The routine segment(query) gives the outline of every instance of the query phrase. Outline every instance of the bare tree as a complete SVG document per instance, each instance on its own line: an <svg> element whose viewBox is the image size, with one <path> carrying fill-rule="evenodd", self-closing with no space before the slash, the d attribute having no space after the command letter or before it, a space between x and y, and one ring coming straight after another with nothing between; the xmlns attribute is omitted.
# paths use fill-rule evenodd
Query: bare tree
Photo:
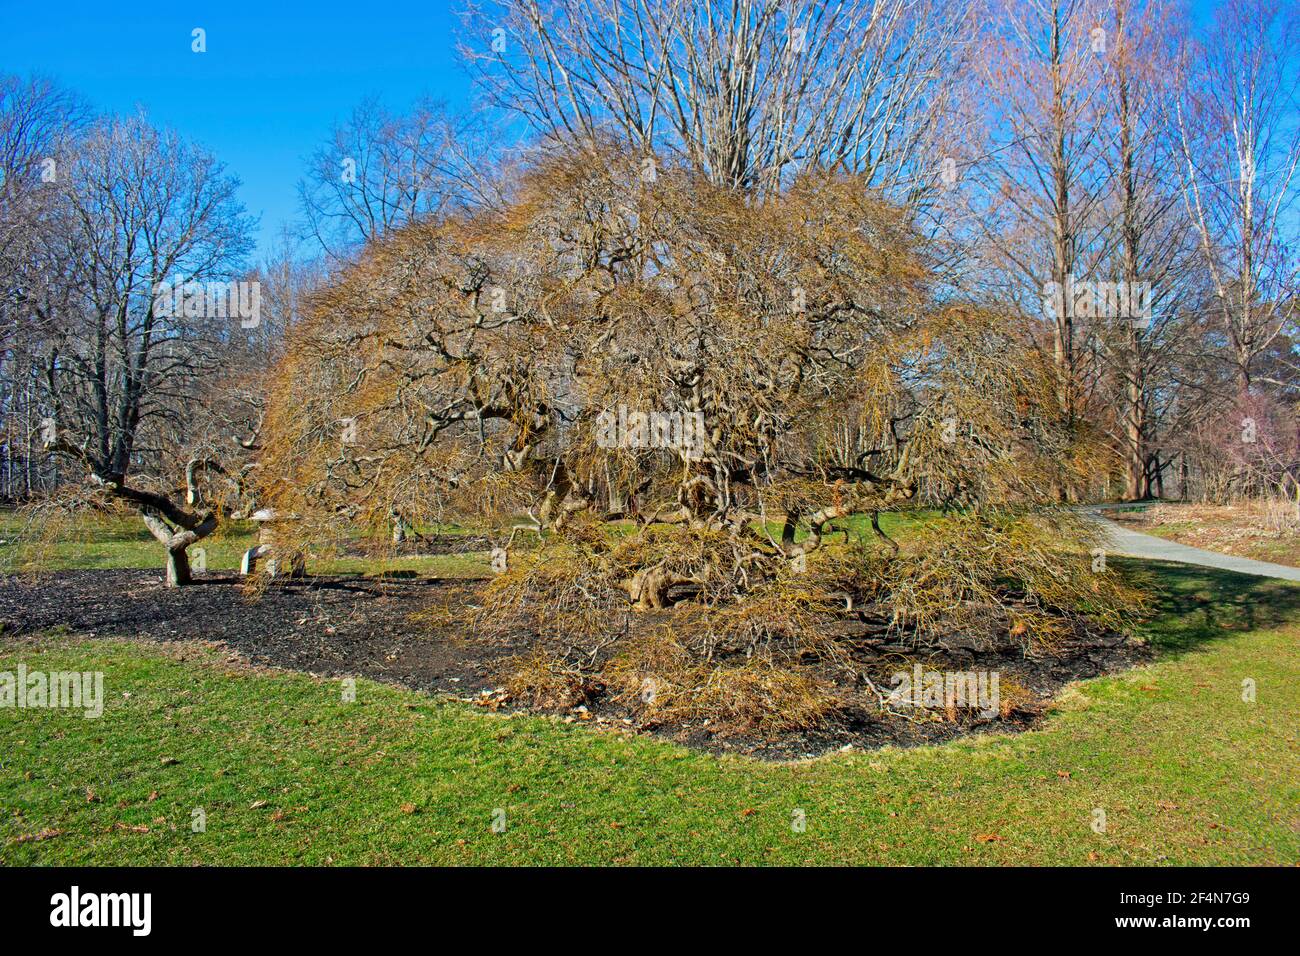
<svg viewBox="0 0 1300 956"><path fill-rule="evenodd" d="M1192 51L1191 85L1178 108L1186 200L1199 234L1201 250L1213 289L1212 309L1227 343L1226 358L1241 397L1256 383L1284 384L1276 377L1260 378L1259 361L1296 318L1298 264L1294 254L1300 237L1295 205L1300 192L1300 118L1296 110L1300 88L1300 17L1294 4L1278 0L1227 0L1217 9L1211 33Z"/></svg>
<svg viewBox="0 0 1300 956"><path fill-rule="evenodd" d="M1071 291L1077 280L1095 279L1100 253L1097 243L1104 171L1100 163L1100 126L1103 115L1103 67L1097 42L1098 6L1091 0L993 0L988 11L979 71L974 78L984 92L977 100L985 118L983 134L971 150L974 160L963 179L984 241L986 278L996 299L1014 303L1027 315L1040 315L1049 323L1048 348L1058 371L1059 406L1067 423L1084 421L1096 369L1090 364L1086 329L1079 329Z"/></svg>
<svg viewBox="0 0 1300 956"><path fill-rule="evenodd" d="M319 255L312 255L287 224L251 276L261 284L261 316L258 325L241 342L232 344L246 346L250 353L248 366L264 369L276 361L288 330L305 316L307 297L325 280L326 268Z"/></svg>
<svg viewBox="0 0 1300 956"><path fill-rule="evenodd" d="M1186 313L1199 305L1194 232L1184 209L1179 188L1181 153L1171 108L1186 70L1179 50L1185 25L1172 15L1175 9L1157 0L1111 0L1103 32L1108 136L1103 157L1110 192L1105 208L1110 227L1102 234L1108 271L1125 289L1144 289L1144 308L1138 313L1104 319L1096 335L1107 366L1102 381L1113 385L1117 393L1116 438L1123 465L1125 497L1132 500L1148 497L1161 473L1160 425L1183 421L1172 405L1188 406L1174 377L1198 366L1180 361L1189 345L1203 345Z"/></svg>
<svg viewBox="0 0 1300 956"><path fill-rule="evenodd" d="M420 217L435 217L459 211L491 196L491 181L482 161L485 152L480 121L472 117L457 116L441 104L425 98L418 101L409 113L397 115L388 111L372 96L355 107L347 120L335 127L327 143L313 155L307 177L299 183L299 195L307 232L331 259L345 259L361 244Z"/></svg>
<svg viewBox="0 0 1300 956"><path fill-rule="evenodd" d="M74 158L59 180L66 227L58 237L66 268L67 295L31 305L39 314L56 303L61 312L48 316L51 330L43 356L42 376L52 413L45 434L47 449L77 463L97 490L138 510L150 531L166 549L167 583L184 585L190 577L186 548L216 528L217 513L204 498L201 481L221 468L206 457L177 459L177 434L183 436L200 376L217 366L217 353L239 319L214 317L212 288L223 294L249 244L249 222L235 198L237 183L210 154L139 117L103 120L78 144ZM188 292L181 310L170 307L164 287ZM179 483L185 504L172 500Z"/></svg>
<svg viewBox="0 0 1300 956"><path fill-rule="evenodd" d="M51 282L59 269L49 269L41 254L48 234L58 228L57 175L66 166L70 145L87 123L87 111L78 97L44 78L0 75L0 423L0 498L17 499L47 488L55 475L44 465L39 449L40 421L43 416L35 355L43 333L28 304L51 293Z"/></svg>
<svg viewBox="0 0 1300 956"><path fill-rule="evenodd" d="M469 8L464 51L494 102L525 118L534 130L559 141L613 136L645 158L660 153L681 156L718 186L773 190L799 170L822 166L864 175L867 185L894 190L894 199L914 196L939 173L929 154L945 104L943 85L959 68L968 31L964 0L861 0L857 2L762 0L505 0Z"/></svg>

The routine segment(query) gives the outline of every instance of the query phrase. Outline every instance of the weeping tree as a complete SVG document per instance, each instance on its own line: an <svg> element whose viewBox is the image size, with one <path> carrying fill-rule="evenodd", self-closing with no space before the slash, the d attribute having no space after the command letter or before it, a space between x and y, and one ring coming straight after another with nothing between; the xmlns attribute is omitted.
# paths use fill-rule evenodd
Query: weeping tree
<svg viewBox="0 0 1300 956"><path fill-rule="evenodd" d="M519 183L514 202L500 211L404 228L376 244L313 300L310 317L290 333L266 417L262 498L295 520L296 549L319 545L344 521L359 521L383 532L393 512L414 523L470 519L497 536L497 578L461 612L481 632L523 629L553 643L554 657L593 666L603 645L638 618L661 620L691 659L790 660L826 636L822 623L867 618L930 635L961 622L1053 634L1082 599L1113 615L1123 602L1087 572L1087 561L1059 561L1062 539L1084 540L1065 514L1036 516L1028 509L1081 462L1064 454L1070 438L1057 432L1053 372L995 310L935 298L926 251L899 210L880 199L856 176L814 169L761 201L662 159L595 146L546 159ZM923 501L952 512L924 554L901 550L880 528L879 513ZM848 540L857 514L870 536Z"/></svg>

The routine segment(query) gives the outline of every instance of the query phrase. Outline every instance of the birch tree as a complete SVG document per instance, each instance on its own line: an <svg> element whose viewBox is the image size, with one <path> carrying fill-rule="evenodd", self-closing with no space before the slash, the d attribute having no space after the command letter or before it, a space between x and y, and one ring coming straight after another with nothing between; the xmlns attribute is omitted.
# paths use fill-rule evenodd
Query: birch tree
<svg viewBox="0 0 1300 956"><path fill-rule="evenodd" d="M1179 105L1178 118L1183 163L1185 199L1197 228L1203 263L1214 291L1210 307L1226 343L1224 351L1238 394L1244 398L1255 384L1283 385L1279 378L1260 374L1261 360L1296 319L1298 263L1295 254L1300 235L1296 204L1300 191L1300 109L1296 109L1300 90L1300 22L1295 5L1277 0L1226 0L1216 11L1212 29L1191 53L1191 85Z"/></svg>

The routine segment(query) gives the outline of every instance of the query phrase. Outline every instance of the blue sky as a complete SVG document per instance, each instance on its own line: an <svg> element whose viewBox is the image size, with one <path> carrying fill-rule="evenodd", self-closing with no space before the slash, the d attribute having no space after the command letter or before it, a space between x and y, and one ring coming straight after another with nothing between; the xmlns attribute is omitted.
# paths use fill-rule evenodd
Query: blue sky
<svg viewBox="0 0 1300 956"><path fill-rule="evenodd" d="M296 187L307 158L337 121L365 96L378 93L391 108L403 108L424 92L453 103L467 103L474 94L454 48L461 27L447 0L347 0L192 3L140 3L129 5L67 0L54 4L0 0L0 70L19 73L40 72L85 95L95 108L125 113L142 105L155 123L170 126L215 152L244 183L240 194L249 211L260 217L259 253L266 253L284 223L296 218ZM207 53L191 52L191 32L196 26L207 30ZM1214 0L1191 0L1201 17Z"/></svg>
<svg viewBox="0 0 1300 956"><path fill-rule="evenodd" d="M421 3L318 0L314 2L142 3L128 5L67 0L52 4L0 0L0 70L44 74L87 97L95 108L124 113L142 105L154 122L174 128L213 151L242 181L241 197L251 213L262 217L258 251L265 252L283 223L297 215L296 186L308 157L335 123L366 95L379 94L389 106L403 108L423 92L457 103L471 98L471 84L453 48L461 26L446 3L431 0ZM197 26L207 30L207 53L191 52L191 31Z"/></svg>

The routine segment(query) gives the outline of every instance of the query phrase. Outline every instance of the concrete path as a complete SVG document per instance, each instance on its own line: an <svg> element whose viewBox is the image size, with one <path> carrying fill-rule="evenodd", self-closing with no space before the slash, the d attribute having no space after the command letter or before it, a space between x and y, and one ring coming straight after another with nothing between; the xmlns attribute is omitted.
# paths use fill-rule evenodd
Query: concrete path
<svg viewBox="0 0 1300 956"><path fill-rule="evenodd" d="M1277 578L1300 582L1300 569L1272 563L1262 562L1187 546L1170 540L1134 531L1104 517L1103 513L1109 506L1093 506L1081 509L1083 513L1102 526L1107 532L1106 548L1120 554L1142 558L1175 562L1226 570L1246 574Z"/></svg>

